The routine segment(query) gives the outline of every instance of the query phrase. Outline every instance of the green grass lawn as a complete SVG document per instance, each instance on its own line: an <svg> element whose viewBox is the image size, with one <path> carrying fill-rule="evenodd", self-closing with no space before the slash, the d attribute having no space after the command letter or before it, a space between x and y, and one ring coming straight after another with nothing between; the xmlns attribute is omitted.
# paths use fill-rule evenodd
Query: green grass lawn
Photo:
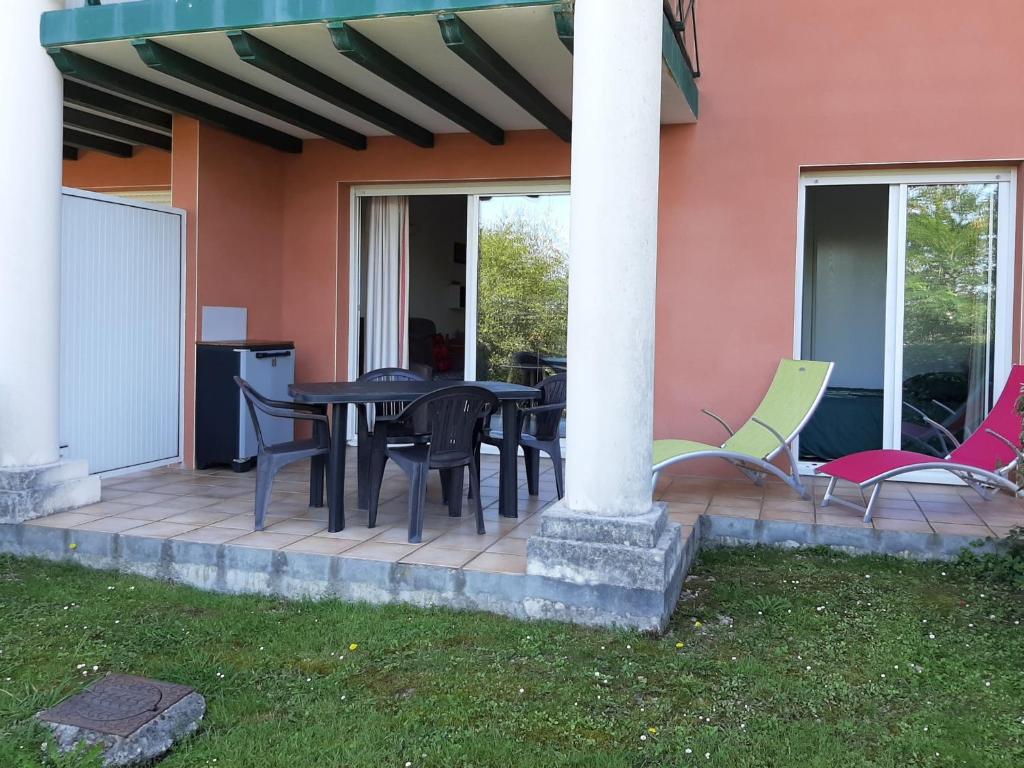
<svg viewBox="0 0 1024 768"><path fill-rule="evenodd" d="M1024 595L959 574L949 565L751 549L703 552L669 630L663 637L443 611L213 595L129 576L0 557L0 766L99 765L89 761L44 761L40 747L47 735L30 716L110 671L134 673L192 685L206 696L209 709L200 734L176 750L162 766L307 768L313 766L794 766L1024 766Z"/></svg>

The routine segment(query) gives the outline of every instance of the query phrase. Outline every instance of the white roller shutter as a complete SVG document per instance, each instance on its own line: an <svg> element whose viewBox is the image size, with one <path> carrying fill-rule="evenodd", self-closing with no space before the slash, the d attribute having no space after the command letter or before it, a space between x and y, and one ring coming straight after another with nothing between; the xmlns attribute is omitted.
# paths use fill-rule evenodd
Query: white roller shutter
<svg viewBox="0 0 1024 768"><path fill-rule="evenodd" d="M62 222L60 384L60 429L65 458L87 459L91 472L96 473L180 460L182 397L182 246L184 211L76 190L64 190Z"/></svg>

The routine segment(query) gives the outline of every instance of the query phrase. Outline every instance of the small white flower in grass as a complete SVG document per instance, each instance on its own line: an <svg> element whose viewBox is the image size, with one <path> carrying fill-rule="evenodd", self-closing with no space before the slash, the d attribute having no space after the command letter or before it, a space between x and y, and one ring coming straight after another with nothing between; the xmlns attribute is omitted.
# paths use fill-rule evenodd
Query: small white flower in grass
<svg viewBox="0 0 1024 768"><path fill-rule="evenodd" d="M929 730L928 726L924 726L923 730L926 732Z"/></svg>
<svg viewBox="0 0 1024 768"><path fill-rule="evenodd" d="M97 672L99 668L98 665L93 665L92 669L95 673L96 670Z"/></svg>
<svg viewBox="0 0 1024 768"><path fill-rule="evenodd" d="M886 677L885 673L881 673L881 678L886 678Z"/></svg>
<svg viewBox="0 0 1024 768"><path fill-rule="evenodd" d="M631 645L627 645L626 648L628 650L632 650Z"/></svg>
<svg viewBox="0 0 1024 768"><path fill-rule="evenodd" d="M642 734L640 737L641 742L642 741L646 741L647 740L647 736L646 734Z"/></svg>
<svg viewBox="0 0 1024 768"><path fill-rule="evenodd" d="M520 693L518 694L523 694L524 692L524 688L519 688L518 692Z"/></svg>
<svg viewBox="0 0 1024 768"><path fill-rule="evenodd" d="M691 748L687 748L683 751L685 751L685 754L692 754L692 750Z"/></svg>
<svg viewBox="0 0 1024 768"><path fill-rule="evenodd" d="M865 578L868 579L872 578L871 577L871 575L869 574L865 574Z"/></svg>
<svg viewBox="0 0 1024 768"><path fill-rule="evenodd" d="M932 633L929 633L928 638L934 640L936 636Z"/></svg>
<svg viewBox="0 0 1024 768"><path fill-rule="evenodd" d="M411 768L412 764L412 762L410 761L406 761L404 765L405 765L405 768Z"/></svg>
<svg viewBox="0 0 1024 768"><path fill-rule="evenodd" d="M810 667L809 665L805 667L806 671L810 671L811 670L811 666Z"/></svg>
<svg viewBox="0 0 1024 768"><path fill-rule="evenodd" d="M991 686L991 682L987 681L985 683L985 687L989 687Z"/></svg>
<svg viewBox="0 0 1024 768"><path fill-rule="evenodd" d="M706 752L704 756L705 756L706 759L710 759L710 753L708 752Z"/></svg>

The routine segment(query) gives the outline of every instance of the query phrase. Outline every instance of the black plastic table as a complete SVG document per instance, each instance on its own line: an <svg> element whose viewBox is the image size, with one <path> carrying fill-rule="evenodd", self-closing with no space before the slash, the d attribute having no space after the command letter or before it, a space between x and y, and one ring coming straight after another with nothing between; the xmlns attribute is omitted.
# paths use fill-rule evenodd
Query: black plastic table
<svg viewBox="0 0 1024 768"><path fill-rule="evenodd" d="M486 388L499 399L502 409L502 435L499 480L499 515L506 517L518 518L517 495L518 403L540 399L540 391L535 388L502 382L466 382L446 380L415 382L401 381L296 383L289 386L289 394L295 401L311 404L331 405L332 411L331 434L331 451L329 463L329 520L328 531L333 532L344 530L344 510L345 457L347 438L347 417L348 405L388 402L408 403L423 395L448 386L470 384Z"/></svg>

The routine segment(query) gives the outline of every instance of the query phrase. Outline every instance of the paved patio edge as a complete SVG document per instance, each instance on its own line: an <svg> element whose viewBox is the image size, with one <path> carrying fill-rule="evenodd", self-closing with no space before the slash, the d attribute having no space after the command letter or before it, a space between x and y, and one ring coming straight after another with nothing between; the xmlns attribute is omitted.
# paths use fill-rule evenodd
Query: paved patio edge
<svg viewBox="0 0 1024 768"><path fill-rule="evenodd" d="M489 572L348 557L253 548L239 545L201 543L21 524L0 524L0 553L82 564L88 567L121 571L223 593L276 595L288 598L338 599L376 604L393 603L485 611L522 619L550 619L596 626L619 626L651 631L664 629L673 611L682 585L700 546L766 545L787 548L824 546L856 554L884 554L919 559L951 559L972 542L971 537L702 515L693 528L682 529L680 566L664 590L601 584L578 584L539 575Z"/></svg>

